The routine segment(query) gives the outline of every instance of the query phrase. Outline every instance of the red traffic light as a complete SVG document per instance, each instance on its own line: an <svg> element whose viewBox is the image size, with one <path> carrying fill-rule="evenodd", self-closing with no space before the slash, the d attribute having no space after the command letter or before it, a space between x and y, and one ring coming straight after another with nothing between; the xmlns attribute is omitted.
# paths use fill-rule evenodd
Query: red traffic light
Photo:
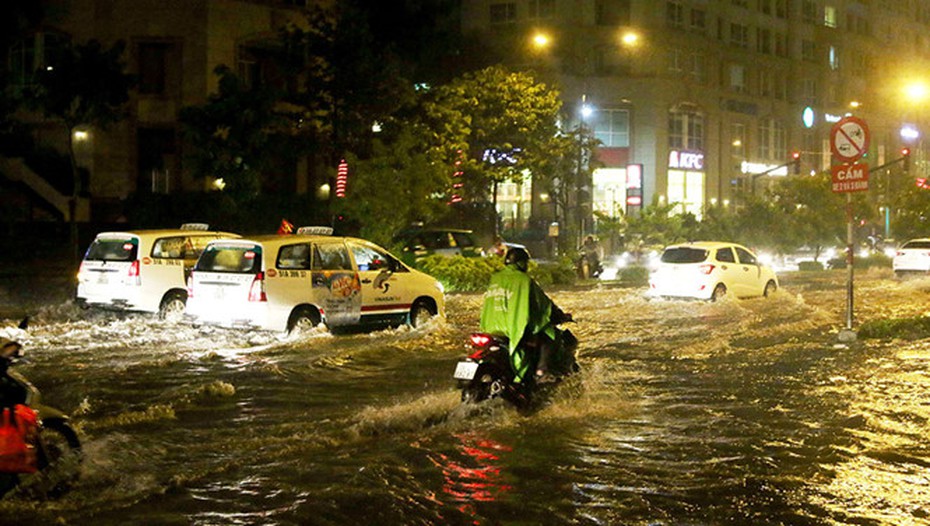
<svg viewBox="0 0 930 526"><path fill-rule="evenodd" d="M905 147L906 148L902 148L901 151L902 156L909 156L910 152L909 148Z"/></svg>
<svg viewBox="0 0 930 526"><path fill-rule="evenodd" d="M793 151L791 155L794 160L798 160L800 157L801 153L797 151Z"/></svg>

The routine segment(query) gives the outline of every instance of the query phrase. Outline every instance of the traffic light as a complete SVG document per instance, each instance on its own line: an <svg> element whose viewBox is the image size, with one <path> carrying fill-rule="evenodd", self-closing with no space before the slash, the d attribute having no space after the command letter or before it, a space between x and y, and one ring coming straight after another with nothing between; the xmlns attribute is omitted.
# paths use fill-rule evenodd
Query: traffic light
<svg viewBox="0 0 930 526"><path fill-rule="evenodd" d="M800 160L801 154L798 150L792 153L792 170L794 175L800 175Z"/></svg>
<svg viewBox="0 0 930 526"><path fill-rule="evenodd" d="M905 147L901 149L903 169L905 173L909 173L910 169L910 148Z"/></svg>

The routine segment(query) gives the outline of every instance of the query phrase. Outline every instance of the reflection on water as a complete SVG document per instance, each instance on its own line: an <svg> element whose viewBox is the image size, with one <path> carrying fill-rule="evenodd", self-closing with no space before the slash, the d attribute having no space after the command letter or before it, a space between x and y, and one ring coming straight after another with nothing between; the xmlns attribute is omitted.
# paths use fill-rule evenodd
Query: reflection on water
<svg viewBox="0 0 930 526"><path fill-rule="evenodd" d="M67 304L50 306L37 314L27 347L32 361L20 368L41 389L46 401L72 414L86 444L87 461L79 487L58 501L0 500L0 523L323 524L379 523L384 524L930 524L930 452L925 444L930 413L930 349L925 342L861 342L850 348L835 348L835 332L843 320L842 274L788 276L781 291L768 300L718 302L648 301L635 288L554 293L555 301L575 315L582 372L559 387L540 411L525 417L502 405L462 407L450 375L477 320L480 295L452 295L448 302L448 320L414 330L402 328L367 334L333 335L321 330L301 337L176 326L145 316L82 312ZM897 283L880 274L865 276L856 293L860 319L923 314L927 283Z"/></svg>

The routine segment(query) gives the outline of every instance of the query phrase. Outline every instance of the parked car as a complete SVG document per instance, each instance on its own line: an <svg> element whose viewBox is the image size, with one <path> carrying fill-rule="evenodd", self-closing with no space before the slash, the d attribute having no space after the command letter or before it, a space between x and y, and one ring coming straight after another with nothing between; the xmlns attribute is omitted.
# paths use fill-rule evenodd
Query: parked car
<svg viewBox="0 0 930 526"><path fill-rule="evenodd" d="M732 294L738 297L767 296L777 290L778 280L773 270L760 262L750 250L740 245L726 242L696 242L670 246L664 249L657 266L650 276L650 295L666 297L680 297L715 300L727 294Z"/></svg>
<svg viewBox="0 0 930 526"><path fill-rule="evenodd" d="M331 236L332 229L324 227L302 227L293 235L276 235L214 241L208 245L198 261L189 280L189 297L186 314L193 323L283 331L301 330L323 324L329 327L388 326L408 323L416 328L433 316L444 316L444 297L442 285L432 277L410 268L382 247L362 239Z"/></svg>
<svg viewBox="0 0 930 526"><path fill-rule="evenodd" d="M187 298L186 279L201 253L211 240L239 237L234 233L210 231L208 225L190 222L179 229L145 230L99 233L87 250L79 270L76 300L80 305L144 312L157 312L164 318L179 319L183 314Z"/></svg>
<svg viewBox="0 0 930 526"><path fill-rule="evenodd" d="M484 256L484 251L476 241L474 234L471 230L432 227L428 228L417 228L404 231L395 237L395 243L402 246L401 253L401 259L407 264L413 266L421 259L430 255L476 257Z"/></svg>
<svg viewBox="0 0 930 526"><path fill-rule="evenodd" d="M907 241L897 249L892 264L895 275L899 277L908 274L925 274L930 273L930 238L919 238Z"/></svg>

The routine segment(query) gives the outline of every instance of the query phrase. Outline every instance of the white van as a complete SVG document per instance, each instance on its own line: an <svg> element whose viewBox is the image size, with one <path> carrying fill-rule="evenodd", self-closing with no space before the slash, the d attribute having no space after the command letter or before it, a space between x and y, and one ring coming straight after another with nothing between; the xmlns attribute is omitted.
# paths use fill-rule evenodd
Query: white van
<svg viewBox="0 0 930 526"><path fill-rule="evenodd" d="M309 328L322 323L330 327L387 326L405 324L418 326L433 316L444 316L444 298L442 285L432 277L408 267L383 248L364 240L347 237L332 237L329 227L303 227L294 235L279 235L213 241L206 247L190 277L186 313L191 322L280 331Z"/></svg>
<svg viewBox="0 0 930 526"><path fill-rule="evenodd" d="M76 299L80 305L158 313L164 318L178 319L182 316L187 298L186 279L201 253L211 240L239 237L233 233L209 231L206 224L193 223L184 225L179 229L149 230L99 233L86 251L78 276Z"/></svg>

